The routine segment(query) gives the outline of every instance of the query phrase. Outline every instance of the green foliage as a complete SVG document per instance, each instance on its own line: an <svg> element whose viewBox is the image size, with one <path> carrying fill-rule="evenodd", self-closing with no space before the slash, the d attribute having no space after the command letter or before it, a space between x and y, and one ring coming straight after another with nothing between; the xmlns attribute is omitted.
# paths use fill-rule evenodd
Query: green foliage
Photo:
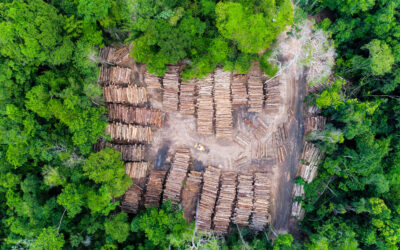
<svg viewBox="0 0 400 250"><path fill-rule="evenodd" d="M30 248L30 249L35 250L43 250L52 249L57 250L62 248L65 242L64 239L63 234L59 235L58 234L57 230L54 228L48 227L50 228L45 228L35 240L33 244Z"/></svg>
<svg viewBox="0 0 400 250"><path fill-rule="evenodd" d="M285 27L293 22L293 12L291 1L286 0L277 2L263 1L238 1L218 2L214 0L202 0L198 2L182 1L158 1L141 0L135 1L133 9L134 20L131 28L134 32L130 39L134 44L135 48L132 52L132 56L135 60L146 64L149 72L162 76L166 71L166 65L183 61L188 64L183 73L183 78L203 77L214 70L217 66L243 73L248 72L252 61L258 57L257 53L268 48Z"/></svg>
<svg viewBox="0 0 400 250"><path fill-rule="evenodd" d="M114 240L120 243L124 242L126 240L129 235L129 230L128 215L125 213L121 212L111 218L106 220L104 226L105 224L105 231L107 235L108 235Z"/></svg>
<svg viewBox="0 0 400 250"><path fill-rule="evenodd" d="M275 240L273 248L275 250L279 250L292 249L293 237L291 234L280 234Z"/></svg>
<svg viewBox="0 0 400 250"><path fill-rule="evenodd" d="M305 186L306 196L304 201L306 212L302 225L310 240L305 246L312 249L397 249L400 242L398 236L400 231L399 200L399 168L400 164L398 151L399 147L398 131L400 127L398 90L399 80L398 75L399 67L398 49L400 45L399 34L399 18L400 2L396 1L363 0L357 1L341 1L323 0L315 6L305 6L316 11L326 7L331 9L330 20L325 20L318 25L324 28L334 39L338 54L336 72L348 82L345 86L343 80L338 80L316 97L316 103L328 118L329 123L325 131L311 134L311 138L316 140L327 155L318 170L318 177L311 183ZM326 136L331 137L333 131L339 140L326 140Z"/></svg>

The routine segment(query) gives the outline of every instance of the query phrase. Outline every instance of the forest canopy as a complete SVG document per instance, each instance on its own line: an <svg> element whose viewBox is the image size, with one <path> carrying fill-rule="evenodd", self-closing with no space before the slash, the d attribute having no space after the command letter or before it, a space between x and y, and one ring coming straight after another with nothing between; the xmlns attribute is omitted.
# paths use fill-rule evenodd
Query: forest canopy
<svg viewBox="0 0 400 250"><path fill-rule="evenodd" d="M241 0L237 1L215 1L211 0L191 1L161 1L139 0L134 2L133 12L134 20L132 26L133 34L129 40L133 42L135 48L132 53L133 58L139 62L146 63L149 72L161 75L165 73L167 64L175 64L183 60L188 65L183 74L184 78L202 77L209 73L219 66L231 71L235 70L240 73L244 73L248 71L253 60L258 60L260 55L269 48L277 36L283 32L287 26L293 23L293 8L290 0L266 1Z"/></svg>

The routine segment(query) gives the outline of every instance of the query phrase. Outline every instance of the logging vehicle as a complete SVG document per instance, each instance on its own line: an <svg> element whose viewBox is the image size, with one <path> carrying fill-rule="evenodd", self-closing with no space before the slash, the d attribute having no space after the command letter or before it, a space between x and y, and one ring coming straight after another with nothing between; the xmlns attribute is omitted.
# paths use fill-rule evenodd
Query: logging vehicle
<svg viewBox="0 0 400 250"><path fill-rule="evenodd" d="M199 143L195 143L194 146L195 149L199 151L208 153L209 151L209 149L205 146Z"/></svg>

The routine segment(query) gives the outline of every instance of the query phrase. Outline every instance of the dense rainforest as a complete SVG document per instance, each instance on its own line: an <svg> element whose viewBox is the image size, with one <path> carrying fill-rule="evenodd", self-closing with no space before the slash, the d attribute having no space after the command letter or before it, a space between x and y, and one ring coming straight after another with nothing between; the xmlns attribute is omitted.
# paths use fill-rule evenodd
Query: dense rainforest
<svg viewBox="0 0 400 250"><path fill-rule="evenodd" d="M273 76L277 69L269 63L270 48L277 36L296 20L293 16L293 8L290 0L236 0L226 1L204 0L139 0L135 1L113 0L0 0L0 237L2 249L72 249L76 248L103 249L264 249L268 248L279 249L397 249L400 241L400 140L398 132L400 125L400 101L399 97L400 71L400 0L368 0L350 1L338 0L300 1L297 6L311 15L325 17L316 25L324 29L334 42L337 55L334 77L327 79L327 86L322 93L309 96L308 101L319 106L329 121L327 128L318 135L309 135L325 153L325 160L320 164L318 177L311 184L305 184L306 196L302 202L307 214L299 224L304 238L294 241L290 234L279 235L274 242L267 239L268 231L257 234L247 230L234 233L224 239L210 235L194 234L194 224L187 225L180 210L167 202L159 209L153 208L143 211L135 217L119 211L119 198L133 182L125 173L119 152L108 148L96 153L91 147L101 137L105 140L109 139L104 133L106 122L101 89L96 82L99 71L98 49L111 43L133 43L132 57L139 62L146 63L150 72L161 75L165 72L167 64L182 61L188 64L183 77L202 77L219 66L242 73L249 69L253 61L258 60L266 73Z"/></svg>

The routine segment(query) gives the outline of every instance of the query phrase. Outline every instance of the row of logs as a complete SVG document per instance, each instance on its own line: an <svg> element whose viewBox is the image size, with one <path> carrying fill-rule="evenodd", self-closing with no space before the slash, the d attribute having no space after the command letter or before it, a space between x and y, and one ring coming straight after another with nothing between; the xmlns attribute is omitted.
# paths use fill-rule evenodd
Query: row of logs
<svg viewBox="0 0 400 250"><path fill-rule="evenodd" d="M110 85L112 86L104 86L103 88L103 92L104 98L106 103L117 103L122 104L141 105L145 104L148 100L147 99L147 93L146 88L142 87L139 87L135 85L130 85L125 87L119 86L114 86Z"/></svg>
<svg viewBox="0 0 400 250"><path fill-rule="evenodd" d="M158 128L162 127L163 119L163 113L159 110L151 108L129 106L113 103L115 104L109 104L108 107L109 121L117 121L130 124L134 124L146 126L154 126Z"/></svg>
<svg viewBox="0 0 400 250"><path fill-rule="evenodd" d="M121 142L130 143L150 143L152 139L152 131L150 127L146 126L147 127L136 125L117 123L109 123L106 128L106 133L110 135L113 140Z"/></svg>
<svg viewBox="0 0 400 250"><path fill-rule="evenodd" d="M214 91L215 113L215 130L217 138L227 138L232 137L233 133L233 128L232 105L231 100L230 85L231 73L227 71L220 69L216 69L214 76Z"/></svg>

